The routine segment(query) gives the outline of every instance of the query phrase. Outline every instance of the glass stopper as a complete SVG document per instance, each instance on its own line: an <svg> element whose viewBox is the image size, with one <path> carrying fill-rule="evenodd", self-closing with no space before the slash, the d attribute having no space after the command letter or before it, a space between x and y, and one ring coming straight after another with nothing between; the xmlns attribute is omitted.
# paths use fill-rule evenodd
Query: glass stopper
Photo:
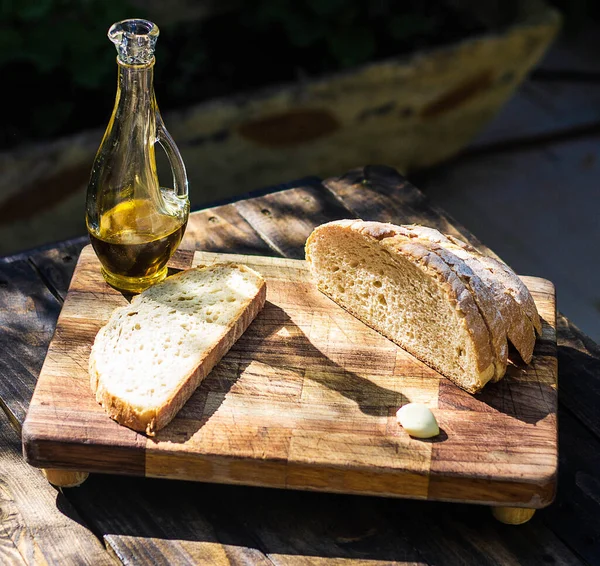
<svg viewBox="0 0 600 566"><path fill-rule="evenodd" d="M128 19L113 24L110 28L107 35L111 41L115 44L118 54L118 60L123 63L131 65L146 65L152 63L154 58L154 51L159 32L158 26L152 22L142 19Z"/></svg>

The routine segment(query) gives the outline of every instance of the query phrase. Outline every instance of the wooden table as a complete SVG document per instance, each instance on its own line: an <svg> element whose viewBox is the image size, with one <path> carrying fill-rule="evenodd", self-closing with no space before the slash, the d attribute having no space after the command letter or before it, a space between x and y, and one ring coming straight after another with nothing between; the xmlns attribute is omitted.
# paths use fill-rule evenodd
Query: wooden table
<svg viewBox="0 0 600 566"><path fill-rule="evenodd" d="M47 483L40 471L26 465L21 456L20 429L80 250L88 239L80 239L0 260L0 404L4 410L0 415L0 563L111 564L115 563L182 564L491 564L561 564L600 563L600 418L600 348L562 316L558 320L560 469L558 494L555 503L537 513L529 523L516 527L496 522L487 507L183 482L94 474L81 487L57 491ZM196 212L191 216L183 246L205 250L302 258L305 239L314 226L335 218L354 217L400 223L419 222L448 231L454 229L483 249L475 237L453 221L390 168L368 167L325 182L309 179L276 188L236 202Z"/></svg>

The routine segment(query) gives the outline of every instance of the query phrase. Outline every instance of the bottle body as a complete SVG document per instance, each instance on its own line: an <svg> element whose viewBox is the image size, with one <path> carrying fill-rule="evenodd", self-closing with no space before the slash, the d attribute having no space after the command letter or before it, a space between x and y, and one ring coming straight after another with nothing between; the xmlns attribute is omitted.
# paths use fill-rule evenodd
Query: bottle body
<svg viewBox="0 0 600 566"><path fill-rule="evenodd" d="M102 265L102 272L108 283L122 291L138 292L163 279L167 273L167 263L181 242L187 223L187 215L158 215L151 211L152 206L147 199L134 199L123 201L101 215L98 229L91 229L88 225L88 231L92 245Z"/></svg>
<svg viewBox="0 0 600 566"><path fill-rule="evenodd" d="M175 144L164 127L154 96L153 79L154 56L147 62L129 64L118 57L118 81L115 107L95 159L88 187L86 207L86 223L91 242L102 266L102 272L107 282L118 289L129 292L139 292L164 278L167 273L167 263L182 239L189 213L185 168ZM172 165L175 189L166 189L159 186L155 157L155 142L163 146Z"/></svg>

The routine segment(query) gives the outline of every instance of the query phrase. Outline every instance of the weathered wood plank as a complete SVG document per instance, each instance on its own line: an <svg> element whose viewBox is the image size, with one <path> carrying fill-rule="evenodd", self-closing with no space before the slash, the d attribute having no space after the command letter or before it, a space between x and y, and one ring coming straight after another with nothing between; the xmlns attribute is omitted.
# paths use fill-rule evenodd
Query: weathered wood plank
<svg viewBox="0 0 600 566"><path fill-rule="evenodd" d="M233 538L226 543L252 553L237 558L239 563L260 563L264 558L263 549L271 558L269 541L277 541L277 560L281 563L312 563L324 558L327 562L345 556L358 564L365 559L399 559L404 555L380 552L369 534L354 542L350 535L337 538L323 534L323 526L318 520L311 531L312 514L298 523L297 530L306 533L307 544L285 540L289 531L279 525L279 518L285 514L299 517L312 507L315 514L319 508L336 509L339 505L339 496L292 494L299 500L291 506L284 492L208 485L206 491L195 491L190 484L164 481L157 484L150 480L96 476L103 482L94 500L86 495L86 485L67 493L81 495L81 509L94 514L95 500L106 506L104 526L98 532L112 533L105 538L113 544L121 536L124 550L123 559L136 560L136 552L146 545L178 545L180 541L202 545L202 536L189 535L187 540L178 536L179 523L183 522L179 511L181 504L192 500L213 523L233 525ZM417 558L428 557L432 563L446 563L456 547L463 546L469 550L458 554L467 563L477 564L481 553L475 551L468 539L459 537L451 524L465 521L465 515L475 517L470 524L476 529L480 518L489 516L484 508L477 514L472 507L464 507L464 515L456 505L429 504L394 501L388 522L392 525L405 516L407 523L389 535L398 537L420 552ZM500 531L485 529L476 542L492 548L494 557L516 554L524 562L535 563L555 557L559 563L578 563L576 557L568 553L555 535L539 527L538 517L552 510L552 505L549 510L539 512L530 524L517 528L499 526ZM172 526L168 531L154 531L148 526L148 516L135 505L128 509L129 500L125 496L123 510L113 503L131 492L146 506L148 499L141 494L147 490L163 494L149 510L152 517L167 517ZM439 544L430 536L414 537L408 527L413 523L415 509L430 512L425 522L415 521L416 528L423 526L426 532L451 533L452 537L440 538ZM360 516L365 501L372 498L350 498L356 505L341 510L337 516L341 521L347 516ZM269 515L261 521L269 526L259 534L260 524L254 522L258 512ZM592 499L594 492L584 480L585 491L581 501ZM573 547L590 545L585 539L568 538ZM447 508L447 518L438 524L440 507ZM250 498L246 493L267 492L270 496ZM127 550L130 536L137 538L129 555ZM182 555L170 548L164 551L165 556ZM173 485L184 486L179 494L168 489ZM204 504L211 493L218 499L215 503ZM194 519L185 512L183 516L193 527ZM581 396L585 397L585 380L581 380ZM463 529L465 538L472 535L472 528ZM151 536L153 531L158 538L144 541L142 537ZM236 538L245 528L248 534L240 540ZM251 510L254 514L240 514L239 509ZM107 492L115 493L114 500L108 501ZM578 394L573 397L573 405L581 401ZM225 535L218 531L218 540L225 540ZM588 554L590 562L595 563L594 554ZM576 486L575 475L567 471ZM554 528L560 537L561 525ZM101 523L91 521L95 529ZM589 357L596 357L591 347ZM388 541L387 533L384 540L397 544L397 540ZM568 435L561 445L570 442ZM589 444L585 449L598 450ZM529 526L537 527L533 534ZM340 540L345 550L339 550ZM582 361L576 356L575 364Z"/></svg>
<svg viewBox="0 0 600 566"><path fill-rule="evenodd" d="M232 205L226 205L191 213L185 234L180 247L185 249L257 255L272 255L276 253L265 243Z"/></svg>
<svg viewBox="0 0 600 566"><path fill-rule="evenodd" d="M50 249L35 253L30 253L28 259L36 269L40 277L44 283L55 296L60 300L64 300L78 258L82 248L89 243L89 239L85 237L59 244L57 246Z"/></svg>
<svg viewBox="0 0 600 566"><path fill-rule="evenodd" d="M600 564L600 482L597 477L600 466L600 440L593 434L570 412L561 407L559 414L559 440L560 446L559 483L560 487L556 503L541 512L539 518L582 558L590 564Z"/></svg>
<svg viewBox="0 0 600 566"><path fill-rule="evenodd" d="M9 536L4 526L0 524L0 561L4 564L9 564L17 566L25 565L27 564L13 541ZM4 513L10 518L6 521L12 521L11 515L12 511L7 509Z"/></svg>
<svg viewBox="0 0 600 566"><path fill-rule="evenodd" d="M433 564L500 565L512 565L548 563L566 565L585 563L539 518L546 510L538 511L529 523L516 527L501 524L493 517L489 508L443 503L434 503L423 505L417 502L399 501L387 501L382 503L386 517L395 530L395 536L402 536L408 539L427 561Z"/></svg>
<svg viewBox="0 0 600 566"><path fill-rule="evenodd" d="M95 531L104 534L104 540L124 564L180 565L205 564L223 565L242 564L265 566L271 563L238 524L234 529L228 515L235 516L237 509L245 504L244 496L238 497L236 502L223 497L222 487L205 484L102 475L93 475L77 490L68 490L67 496L74 506L82 510L88 523L92 525Z"/></svg>
<svg viewBox="0 0 600 566"><path fill-rule="evenodd" d="M42 365L60 310L61 304L40 279L33 265L25 259L0 263L0 348L0 405L15 423L22 423Z"/></svg>
<svg viewBox="0 0 600 566"><path fill-rule="evenodd" d="M323 185L337 200L355 216L365 220L371 220L396 224L421 224L433 227L446 234L452 234L463 238L482 251L492 255L496 255L487 248L470 232L450 217L447 213L433 205L427 197L394 169L383 166L368 166L353 170L340 177L324 180Z"/></svg>
<svg viewBox="0 0 600 566"><path fill-rule="evenodd" d="M600 413L598 409L600 405L600 347L565 317L559 314L558 319L558 360L560 371L560 399L562 404L566 408L592 432L600 439Z"/></svg>
<svg viewBox="0 0 600 566"><path fill-rule="evenodd" d="M278 566L324 564L338 566L351 564L368 566L428 564L421 551L398 525L404 514L401 501L399 514L391 521L382 512L385 507L384 500L368 497L359 498L339 495L294 492L290 491L275 492L264 489L235 488L221 491L228 510L235 507L234 519L250 528L255 539L272 562ZM244 506L235 506L235 500L244 500Z"/></svg>
<svg viewBox="0 0 600 566"><path fill-rule="evenodd" d="M352 217L351 213L323 191L321 185L307 184L283 192L279 192L248 200L235 203L235 208L256 231L269 246L285 257L296 259L304 259L304 245L308 236L315 226L331 220Z"/></svg>
<svg viewBox="0 0 600 566"><path fill-rule="evenodd" d="M418 502L325 494L304 494L290 491L274 492L263 489L215 487L223 504L232 514L231 520L241 522L252 530L253 537L273 563L278 565L323 563L330 564L463 564L476 566L491 564L536 564L545 562L566 565L584 564L537 516L529 523L518 528L508 527L497 522L486 507L428 502Z"/></svg>
<svg viewBox="0 0 600 566"><path fill-rule="evenodd" d="M84 526L78 513L63 495L50 486L40 471L30 467L22 459L20 437L10 426L7 417L0 410L0 508L0 561L4 564L20 564L35 565L39 564L74 565L87 564L96 566L115 564L95 535Z"/></svg>

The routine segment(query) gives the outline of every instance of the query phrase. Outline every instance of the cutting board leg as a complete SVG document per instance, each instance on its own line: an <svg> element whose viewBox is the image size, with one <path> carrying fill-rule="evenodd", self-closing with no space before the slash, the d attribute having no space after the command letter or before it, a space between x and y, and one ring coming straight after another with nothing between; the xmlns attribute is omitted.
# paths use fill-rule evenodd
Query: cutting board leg
<svg viewBox="0 0 600 566"><path fill-rule="evenodd" d="M42 469L42 472L48 481L48 482L57 487L76 487L80 485L88 478L89 474L88 472L73 471L54 469Z"/></svg>
<svg viewBox="0 0 600 566"><path fill-rule="evenodd" d="M512 507L492 507L492 513L496 519L503 523L513 525L519 525L525 523L531 519L535 513L535 509Z"/></svg>

